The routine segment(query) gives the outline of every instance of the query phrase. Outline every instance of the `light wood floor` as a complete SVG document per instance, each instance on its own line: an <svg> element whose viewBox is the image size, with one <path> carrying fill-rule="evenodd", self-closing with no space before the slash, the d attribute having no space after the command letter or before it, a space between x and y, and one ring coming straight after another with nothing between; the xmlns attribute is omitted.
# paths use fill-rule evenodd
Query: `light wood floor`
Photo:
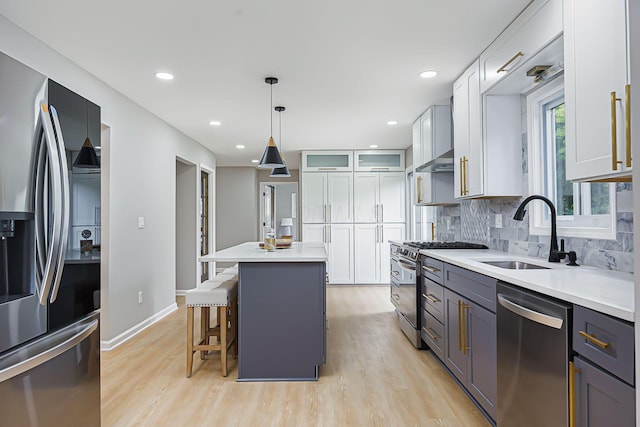
<svg viewBox="0 0 640 427"><path fill-rule="evenodd" d="M178 299L178 310L114 350L102 353L102 426L466 426L488 426L488 423L430 352L416 350L401 333L396 322L387 287L347 286L327 288L327 312L329 320L327 364L321 367L319 382L238 383L236 361L229 357L229 377L222 378L219 359L201 361L196 355L192 378L185 378L186 314L183 297Z"/></svg>

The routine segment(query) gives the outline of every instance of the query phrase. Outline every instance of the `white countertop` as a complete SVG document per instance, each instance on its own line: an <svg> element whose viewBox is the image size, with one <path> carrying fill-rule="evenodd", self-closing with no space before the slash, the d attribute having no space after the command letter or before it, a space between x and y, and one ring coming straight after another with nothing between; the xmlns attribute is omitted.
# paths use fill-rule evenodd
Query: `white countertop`
<svg viewBox="0 0 640 427"><path fill-rule="evenodd" d="M550 263L544 259L491 250L420 250L420 253L463 268L470 270L528 289L589 308L628 321L634 322L634 293L633 274L613 271L587 266L572 267L566 265L564 261L557 263ZM501 260L516 260L548 267L550 269L536 269L516 270L506 269L482 263L482 261L499 261Z"/></svg>
<svg viewBox="0 0 640 427"><path fill-rule="evenodd" d="M259 242L247 242L242 244L221 250L211 254L203 256L199 258L199 262L208 262L212 261L221 262L325 262L329 259L323 242L293 242L291 248L277 249L274 251L267 251L259 247Z"/></svg>

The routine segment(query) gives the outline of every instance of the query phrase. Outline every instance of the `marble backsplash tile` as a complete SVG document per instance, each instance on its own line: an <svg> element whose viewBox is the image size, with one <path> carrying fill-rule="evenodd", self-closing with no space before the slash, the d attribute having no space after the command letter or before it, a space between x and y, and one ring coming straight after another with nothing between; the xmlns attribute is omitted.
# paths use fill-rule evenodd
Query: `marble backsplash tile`
<svg viewBox="0 0 640 427"><path fill-rule="evenodd" d="M502 200L498 199L463 200L458 206L438 207L437 232L437 240L446 241L460 240L484 244L493 249L520 255L525 255L543 258L548 258L550 236L537 236L529 234L528 221L513 221L512 216L522 199L511 198ZM565 239L565 249L576 251L579 264L626 272L633 272L633 228L632 185L627 183L617 185L617 229L616 240L578 238L558 236ZM495 227L495 216L500 216L503 227Z"/></svg>

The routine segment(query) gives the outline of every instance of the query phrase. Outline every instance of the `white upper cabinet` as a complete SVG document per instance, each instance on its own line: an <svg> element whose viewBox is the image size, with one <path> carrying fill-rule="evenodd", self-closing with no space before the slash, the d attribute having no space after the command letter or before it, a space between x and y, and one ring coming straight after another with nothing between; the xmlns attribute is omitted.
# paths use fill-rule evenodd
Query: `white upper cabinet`
<svg viewBox="0 0 640 427"><path fill-rule="evenodd" d="M101 203L101 193L100 189L101 181L100 174L78 174L74 173L71 180L72 194L72 201L71 205L72 209L72 226L85 225L100 225Z"/></svg>
<svg viewBox="0 0 640 427"><path fill-rule="evenodd" d="M454 105L453 117L454 139L454 190L456 198L479 195L483 193L482 143L482 116L480 90L479 60L476 60L454 83L453 87ZM471 165L467 164L469 159L473 159Z"/></svg>
<svg viewBox="0 0 640 427"><path fill-rule="evenodd" d="M330 223L348 223L353 222L353 175L350 173L328 173L327 180L328 186L327 190L328 210L329 208L328 217Z"/></svg>
<svg viewBox="0 0 640 427"><path fill-rule="evenodd" d="M614 180L630 180L632 172L630 114L630 74L628 36L627 3L623 0L565 0L564 23L566 142L567 180L588 181L605 179Z"/></svg>
<svg viewBox="0 0 640 427"><path fill-rule="evenodd" d="M302 208L303 223L348 223L353 221L353 177L352 173L338 173L305 172L302 181L302 193L303 197Z"/></svg>
<svg viewBox="0 0 640 427"><path fill-rule="evenodd" d="M522 66L529 59L562 33L563 29L562 14L562 0L534 0L498 37L480 56L480 90L483 94L502 79Z"/></svg>
<svg viewBox="0 0 640 427"><path fill-rule="evenodd" d="M415 172L416 168L422 164L422 158L421 129L421 116L413 123L412 132L412 140L413 168Z"/></svg>
<svg viewBox="0 0 640 427"><path fill-rule="evenodd" d="M404 172L358 172L354 174L354 199L355 223L405 222L404 210L405 196L404 186L405 182L405 176Z"/></svg>
<svg viewBox="0 0 640 427"><path fill-rule="evenodd" d="M380 194L379 198L380 202L380 214L378 222L390 223L405 222L405 181L406 177L404 172L398 173L380 173Z"/></svg>
<svg viewBox="0 0 640 427"><path fill-rule="evenodd" d="M302 205L302 213L303 223L325 223L326 217L327 193L327 173L305 173L302 180L302 194L303 198Z"/></svg>
<svg viewBox="0 0 640 427"><path fill-rule="evenodd" d="M353 152L349 151L302 151L302 171L353 171Z"/></svg>
<svg viewBox="0 0 640 427"><path fill-rule="evenodd" d="M451 115L451 107L443 105L432 105L414 122L413 131L413 153L414 157L413 162L414 170L421 171L435 171L444 165L438 164L433 164L433 160L442 156L450 152L453 149ZM443 167L451 169L450 161Z"/></svg>
<svg viewBox="0 0 640 427"><path fill-rule="evenodd" d="M455 199L454 180L454 176L453 172L440 172L436 173L416 173L417 204L424 205L445 205L458 203Z"/></svg>
<svg viewBox="0 0 640 427"><path fill-rule="evenodd" d="M519 95L489 95L481 96L479 84L479 62L475 61L453 84L454 102L454 192L456 198L497 197L501 196L513 197L522 195L522 141L521 118L521 100Z"/></svg>
<svg viewBox="0 0 640 427"><path fill-rule="evenodd" d="M366 150L364 151L355 151L355 171L405 171L404 150Z"/></svg>

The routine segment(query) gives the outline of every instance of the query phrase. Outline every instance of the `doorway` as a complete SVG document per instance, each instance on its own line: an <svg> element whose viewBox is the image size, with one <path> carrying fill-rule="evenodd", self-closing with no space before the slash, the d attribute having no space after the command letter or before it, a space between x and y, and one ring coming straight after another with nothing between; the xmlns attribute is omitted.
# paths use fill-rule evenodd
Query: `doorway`
<svg viewBox="0 0 640 427"><path fill-rule="evenodd" d="M199 196L197 190L198 177L196 165L180 158L176 158L176 173L175 216L176 220L175 227L175 258L176 290L178 294L183 293L187 290L196 287L199 282L197 274L198 237L196 231L198 227L197 221L199 216L197 210Z"/></svg>
<svg viewBox="0 0 640 427"><path fill-rule="evenodd" d="M297 202L298 186L297 182L261 182L259 186L260 190L260 218L259 220L260 236L263 241L265 227L272 227L276 232L276 237L280 238L285 235L291 235L294 242L298 237L298 206Z"/></svg>

